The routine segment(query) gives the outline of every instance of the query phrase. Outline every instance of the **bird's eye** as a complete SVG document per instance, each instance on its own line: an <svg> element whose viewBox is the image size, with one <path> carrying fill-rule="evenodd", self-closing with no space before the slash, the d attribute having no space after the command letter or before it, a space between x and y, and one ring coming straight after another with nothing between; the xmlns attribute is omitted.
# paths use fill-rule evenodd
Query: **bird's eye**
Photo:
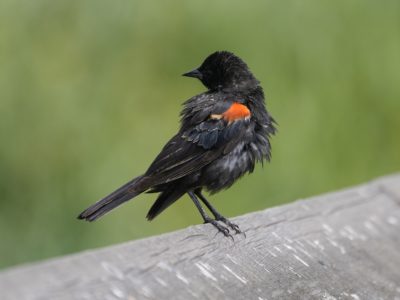
<svg viewBox="0 0 400 300"><path fill-rule="evenodd" d="M208 70L205 70L203 73L204 76L210 78L208 77L212 77L212 71Z"/></svg>

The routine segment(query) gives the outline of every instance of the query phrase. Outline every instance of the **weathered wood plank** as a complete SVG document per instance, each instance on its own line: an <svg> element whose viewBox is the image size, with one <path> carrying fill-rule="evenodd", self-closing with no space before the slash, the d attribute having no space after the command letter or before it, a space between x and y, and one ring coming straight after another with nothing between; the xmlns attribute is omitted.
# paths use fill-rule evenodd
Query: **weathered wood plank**
<svg viewBox="0 0 400 300"><path fill-rule="evenodd" d="M219 299L356 299L400 299L400 175L393 175L353 188L238 217L234 220L245 230L247 237L236 236L234 241L219 235L215 236L215 230L209 225L194 226L173 233L97 250L90 251L34 264L12 268L0 273L0 299Z"/></svg>

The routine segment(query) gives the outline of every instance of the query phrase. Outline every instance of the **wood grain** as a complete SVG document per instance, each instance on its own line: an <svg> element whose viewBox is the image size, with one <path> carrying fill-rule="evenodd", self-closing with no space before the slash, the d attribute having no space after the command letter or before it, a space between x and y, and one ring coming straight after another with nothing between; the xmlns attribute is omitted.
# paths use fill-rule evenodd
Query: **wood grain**
<svg viewBox="0 0 400 300"><path fill-rule="evenodd" d="M234 241L219 234L209 225L194 226L172 233L28 265L19 266L0 272L0 299L129 299L253 299L257 300L284 299L361 299L400 299L400 175L392 175L360 186L245 215L234 219L246 233L246 238L237 234Z"/></svg>

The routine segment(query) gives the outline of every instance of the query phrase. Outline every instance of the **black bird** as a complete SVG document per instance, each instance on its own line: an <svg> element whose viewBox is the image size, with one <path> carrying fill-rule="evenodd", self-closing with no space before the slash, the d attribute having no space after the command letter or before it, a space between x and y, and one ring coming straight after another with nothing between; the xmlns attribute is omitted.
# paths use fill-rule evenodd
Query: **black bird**
<svg viewBox="0 0 400 300"><path fill-rule="evenodd" d="M229 228L237 233L241 232L238 226L221 215L208 201L201 192L205 189L212 194L230 187L235 181L246 173L251 173L254 169L255 163L270 159L271 149L269 138L275 133L274 120L266 110L263 90L259 82L253 75L243 60L228 51L218 51L207 57L200 67L182 75L199 79L208 90L187 100L181 113L181 127L177 134L170 139L144 174L135 178L82 212L77 218L93 221L118 206L144 192L160 193L146 216L150 221L181 197L187 193L198 209L205 223L211 223L226 236L230 236ZM209 217L200 202L199 198L215 217Z"/></svg>

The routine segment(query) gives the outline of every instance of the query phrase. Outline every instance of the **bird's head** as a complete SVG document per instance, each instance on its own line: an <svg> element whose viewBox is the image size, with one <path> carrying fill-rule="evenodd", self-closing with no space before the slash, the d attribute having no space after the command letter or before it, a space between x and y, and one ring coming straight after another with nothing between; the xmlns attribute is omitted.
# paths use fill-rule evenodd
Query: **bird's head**
<svg viewBox="0 0 400 300"><path fill-rule="evenodd" d="M234 90L245 89L251 89L257 87L259 83L257 79L253 76L245 62L231 52L225 51L217 51L206 58L199 68L193 70L182 75L184 76L198 78L209 90L224 89L230 89Z"/></svg>

